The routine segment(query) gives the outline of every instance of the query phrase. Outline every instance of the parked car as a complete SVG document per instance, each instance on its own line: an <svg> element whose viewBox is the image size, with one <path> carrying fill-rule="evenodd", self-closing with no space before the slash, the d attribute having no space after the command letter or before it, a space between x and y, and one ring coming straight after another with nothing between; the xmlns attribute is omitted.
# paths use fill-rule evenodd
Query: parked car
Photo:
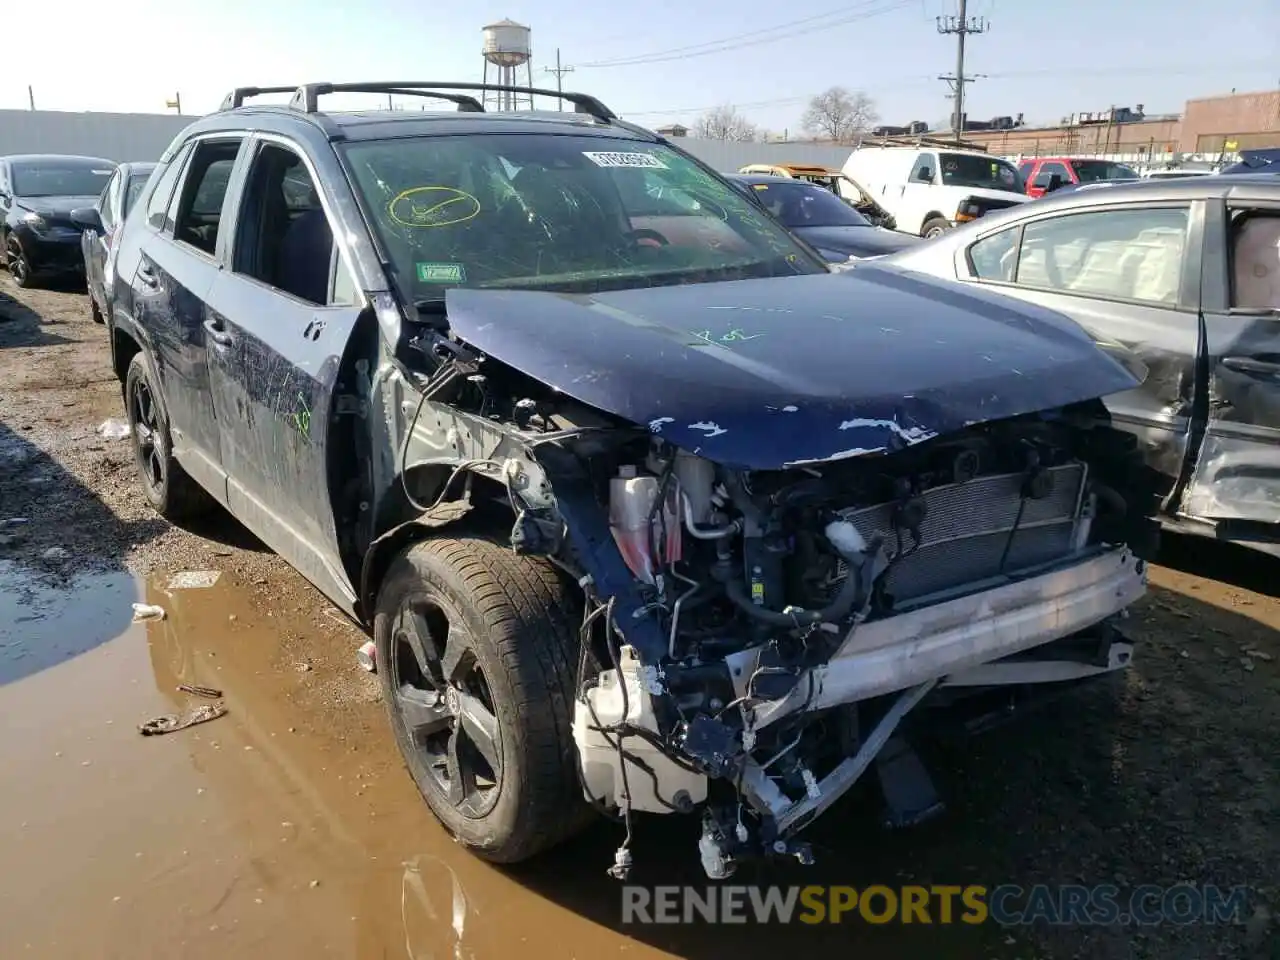
<svg viewBox="0 0 1280 960"><path fill-rule="evenodd" d="M1169 527L1236 541L1280 554L1280 273L1280 177L1223 174L1218 176L1144 181L1052 196L955 232L940 243L887 258L902 268L992 290L1069 315L1100 338L1129 347L1151 372L1141 388L1106 399L1116 423L1139 435L1149 465L1162 481L1158 516Z"/></svg>
<svg viewBox="0 0 1280 960"><path fill-rule="evenodd" d="M1223 169L1222 173L1240 174L1263 173L1280 173L1280 148L1260 148L1240 150L1240 161Z"/></svg>
<svg viewBox="0 0 1280 960"><path fill-rule="evenodd" d="M522 861L580 829L594 806L616 814L705 812L698 850L712 877L755 855L809 856L796 834L858 779L906 713L941 686L950 700L987 685L1087 678L1124 668L1133 653L1114 619L1144 592L1147 526L1122 504L1140 465L1133 437L1109 426L1100 399L1137 381L1069 319L975 289L891 270L836 273L720 174L586 95L532 90L572 102L575 113L485 113L475 98L482 84L305 84L287 106L243 106L266 88L242 88L174 139L117 236L110 337L144 494L162 515L177 520L216 503L230 511L372 633L388 718L411 775L436 816L465 846L494 861ZM459 112L324 112L326 94L393 91L456 101ZM923 776L889 805L900 823L938 808ZM624 877L631 854L623 848L612 871ZM895 761L915 756L895 738Z"/></svg>
<svg viewBox="0 0 1280 960"><path fill-rule="evenodd" d="M934 238L955 225L977 219L992 211L1027 202L1023 183L1015 166L1001 158L970 150L929 147L914 148L867 146L854 150L843 169L846 174L866 186L876 201L886 208L896 219L898 230Z"/></svg>
<svg viewBox="0 0 1280 960"><path fill-rule="evenodd" d="M0 247L4 252L4 263L16 285L23 287L33 286L47 275L83 275L84 262L80 247L81 229L70 218L70 211L91 201L100 194L115 168L113 161L87 157L51 155L15 155L0 158Z"/></svg>
<svg viewBox="0 0 1280 960"><path fill-rule="evenodd" d="M1165 169L1153 169L1143 172L1142 177L1146 179L1169 179L1212 175L1214 171L1209 169L1189 168L1169 168Z"/></svg>
<svg viewBox="0 0 1280 960"><path fill-rule="evenodd" d="M792 232L813 246L830 262L878 256L904 249L918 242L920 238L875 226L850 205L842 201L826 188L797 179L758 175L737 175L730 178L749 188L768 211Z"/></svg>
<svg viewBox="0 0 1280 960"><path fill-rule="evenodd" d="M872 224L892 230L896 228L896 221L886 209L875 201L866 189L839 170L818 165L786 164L748 164L737 172L743 175L760 175L790 178L818 185L832 192L856 208L861 215Z"/></svg>
<svg viewBox="0 0 1280 960"><path fill-rule="evenodd" d="M106 278L113 239L120 225L135 203L147 179L157 165L147 162L119 163L94 206L76 208L71 211L70 218L82 230L81 245L89 296L91 316L95 322L102 323L109 308L107 297L108 284Z"/></svg>
<svg viewBox="0 0 1280 960"><path fill-rule="evenodd" d="M1138 172L1127 165L1103 159L1063 157L1039 157L1023 159L1019 165L1019 171L1026 185L1026 192L1030 197L1037 198L1062 188L1102 182L1130 181L1140 179Z"/></svg>

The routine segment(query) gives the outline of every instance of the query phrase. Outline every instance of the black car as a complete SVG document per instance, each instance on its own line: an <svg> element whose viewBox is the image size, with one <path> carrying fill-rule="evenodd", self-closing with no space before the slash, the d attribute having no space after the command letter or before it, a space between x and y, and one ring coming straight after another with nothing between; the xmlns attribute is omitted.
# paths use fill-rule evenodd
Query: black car
<svg viewBox="0 0 1280 960"><path fill-rule="evenodd" d="M953 231L935 243L888 258L892 265L995 292L1069 315L1101 340L1122 345L1150 370L1142 388L1106 398L1115 421L1140 437L1152 472L1163 480L1157 515L1170 528L1231 540L1280 556L1280 177L1262 173L1221 175L1086 185L1068 193L1059 192Z"/></svg>
<svg viewBox="0 0 1280 960"><path fill-rule="evenodd" d="M98 158L54 155L17 155L0 158L0 247L4 252L4 261L15 283L21 287L33 286L42 276L65 275L83 275L85 265L80 245L82 228L71 219L71 210L92 203L100 194L117 166L114 162Z"/></svg>
<svg viewBox="0 0 1280 960"><path fill-rule="evenodd" d="M797 179L766 175L740 174L730 177L753 192L758 202L785 226L814 247L830 262L881 256L902 250L920 242L920 238L875 226L852 206L824 187Z"/></svg>
<svg viewBox="0 0 1280 960"><path fill-rule="evenodd" d="M134 204L156 164L149 162L120 163L94 205L71 210L71 220L83 229L81 243L92 317L95 321L101 323L109 309L107 294L109 287L105 277L111 258L112 244L117 231Z"/></svg>
<svg viewBox="0 0 1280 960"><path fill-rule="evenodd" d="M160 513L177 521L216 504L231 512L372 633L388 719L411 775L436 816L463 844L494 861L522 861L578 831L596 808L629 820L636 813L705 813L697 849L713 877L754 855L809 857L797 833L859 778L902 717L946 678L949 695L995 683L1078 680L1125 668L1133 650L1112 621L1145 590L1141 516L1122 508L1139 458L1131 436L1108 426L1099 397L1135 385L1134 377L1065 317L952 284L873 267L838 274L724 177L664 138L625 122L590 95L521 90L570 102L575 112L485 112L479 83L303 84L289 106L245 106L266 88L241 89L174 139L117 236L108 327L143 492ZM457 112L321 110L328 93L425 96L454 102ZM891 807L902 823L938 806L916 766ZM624 845L611 871L625 877L631 855ZM894 736L895 759L914 759L905 740Z"/></svg>

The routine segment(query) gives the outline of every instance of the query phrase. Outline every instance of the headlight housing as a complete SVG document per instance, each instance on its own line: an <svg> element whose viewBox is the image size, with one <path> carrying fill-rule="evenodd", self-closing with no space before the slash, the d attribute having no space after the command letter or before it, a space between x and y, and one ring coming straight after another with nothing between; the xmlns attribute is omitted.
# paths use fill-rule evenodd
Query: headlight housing
<svg viewBox="0 0 1280 960"><path fill-rule="evenodd" d="M23 222L34 231L37 233L43 233L47 232L49 228L49 224L40 214L33 212L28 212L23 217Z"/></svg>

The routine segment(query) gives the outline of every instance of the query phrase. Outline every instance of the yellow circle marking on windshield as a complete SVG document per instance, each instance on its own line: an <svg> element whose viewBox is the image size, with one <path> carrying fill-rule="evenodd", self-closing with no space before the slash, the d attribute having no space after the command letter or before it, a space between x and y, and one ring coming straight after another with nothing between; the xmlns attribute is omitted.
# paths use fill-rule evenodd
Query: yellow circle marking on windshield
<svg viewBox="0 0 1280 960"><path fill-rule="evenodd" d="M454 225L474 218L480 211L480 203L474 196L455 188L440 186L420 186L403 191L388 204L388 212L393 221L404 226L414 228L430 228Z"/></svg>

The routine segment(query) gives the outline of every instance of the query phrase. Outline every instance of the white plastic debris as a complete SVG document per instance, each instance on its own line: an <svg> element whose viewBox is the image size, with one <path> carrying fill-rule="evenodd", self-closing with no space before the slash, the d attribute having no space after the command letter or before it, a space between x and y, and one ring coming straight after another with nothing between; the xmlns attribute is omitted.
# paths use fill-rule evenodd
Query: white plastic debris
<svg viewBox="0 0 1280 960"><path fill-rule="evenodd" d="M172 576L166 585L169 590L210 588L215 585L221 575L221 571L183 571Z"/></svg>
<svg viewBox="0 0 1280 960"><path fill-rule="evenodd" d="M161 620L165 618L165 611L162 607L154 605L141 603L133 603L132 605L134 622L139 622Z"/></svg>
<svg viewBox="0 0 1280 960"><path fill-rule="evenodd" d="M370 673L376 673L376 647L373 641L368 641L359 647L357 651L357 660L361 668Z"/></svg>
<svg viewBox="0 0 1280 960"><path fill-rule="evenodd" d="M43 552L42 557L47 560L60 560L65 559L69 556L69 552L64 548L55 546L48 549Z"/></svg>
<svg viewBox="0 0 1280 960"><path fill-rule="evenodd" d="M129 424L125 421L119 418L109 418L99 425L96 432L101 436L107 439L123 439L129 436L131 432Z"/></svg>

